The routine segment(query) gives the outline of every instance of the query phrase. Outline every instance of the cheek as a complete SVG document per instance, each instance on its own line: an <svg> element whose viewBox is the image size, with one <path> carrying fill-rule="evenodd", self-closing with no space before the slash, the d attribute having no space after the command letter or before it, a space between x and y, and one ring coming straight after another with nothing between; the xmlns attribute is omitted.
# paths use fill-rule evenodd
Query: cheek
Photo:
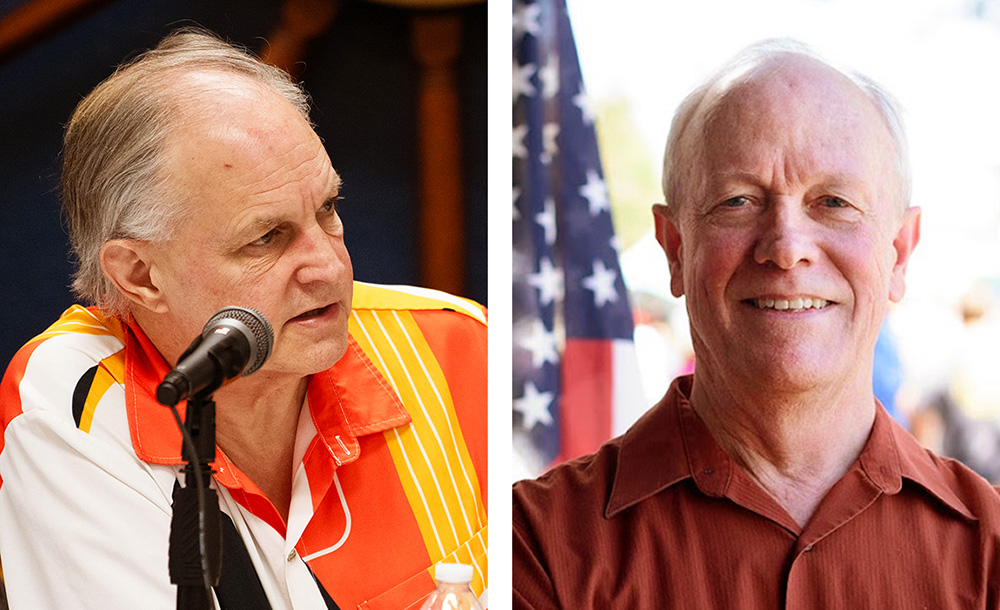
<svg viewBox="0 0 1000 610"><path fill-rule="evenodd" d="M182 307L191 317L200 317L202 324L218 310L227 306L245 306L260 309L259 303L255 296L261 293L262 278L255 274L247 274L227 261L212 257L207 254L200 258L191 256L179 274L175 274L170 297L175 307Z"/></svg>
<svg viewBox="0 0 1000 610"><path fill-rule="evenodd" d="M726 289L738 269L748 258L752 241L744 232L729 230L700 231L688 243L694 246L686 249L687 261L685 272L685 281L690 293L694 293L711 301L717 301L725 296Z"/></svg>
<svg viewBox="0 0 1000 610"><path fill-rule="evenodd" d="M206 297L210 295L208 290L213 286L211 265L205 265L204 260L199 261L197 256L184 256L172 260L161 268L160 286L164 295L173 308L183 308L186 302L194 301L199 302L208 301Z"/></svg>
<svg viewBox="0 0 1000 610"><path fill-rule="evenodd" d="M874 232L860 232L852 235L840 235L831 249L831 259L850 285L854 299L855 314L880 319L888 305L890 284L895 255L890 241Z"/></svg>

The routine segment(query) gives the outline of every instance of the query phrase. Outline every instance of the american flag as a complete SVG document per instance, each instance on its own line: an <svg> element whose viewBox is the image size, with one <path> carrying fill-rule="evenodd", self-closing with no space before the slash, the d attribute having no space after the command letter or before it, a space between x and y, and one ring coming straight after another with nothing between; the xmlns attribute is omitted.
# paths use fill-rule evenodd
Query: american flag
<svg viewBox="0 0 1000 610"><path fill-rule="evenodd" d="M529 459L529 469L536 473L554 463L594 451L604 440L621 431L614 418L621 405L642 402L634 350L632 316L618 261L618 251L590 108L584 90L565 0L515 0L513 7L513 325L513 415L515 450Z"/></svg>

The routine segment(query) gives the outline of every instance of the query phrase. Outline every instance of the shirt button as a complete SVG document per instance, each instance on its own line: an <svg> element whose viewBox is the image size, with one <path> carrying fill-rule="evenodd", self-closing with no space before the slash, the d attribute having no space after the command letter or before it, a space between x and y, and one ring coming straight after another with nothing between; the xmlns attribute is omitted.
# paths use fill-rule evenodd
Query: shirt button
<svg viewBox="0 0 1000 610"><path fill-rule="evenodd" d="M713 469L709 467L704 469L703 472L704 475L712 475L714 471L713 470Z"/></svg>
<svg viewBox="0 0 1000 610"><path fill-rule="evenodd" d="M297 556L296 550L293 548L289 553L286 560L290 562L295 560Z"/></svg>
<svg viewBox="0 0 1000 610"><path fill-rule="evenodd" d="M809 544L811 545L807 545L804 549L805 552L809 552L813 550L813 545Z"/></svg>

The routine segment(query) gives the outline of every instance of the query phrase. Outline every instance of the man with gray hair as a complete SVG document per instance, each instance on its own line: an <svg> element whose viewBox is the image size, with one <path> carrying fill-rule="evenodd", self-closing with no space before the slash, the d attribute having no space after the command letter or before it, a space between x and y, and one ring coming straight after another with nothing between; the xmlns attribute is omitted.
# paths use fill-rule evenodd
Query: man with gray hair
<svg viewBox="0 0 1000 610"><path fill-rule="evenodd" d="M274 348L260 370L215 390L217 444L212 481L222 509L222 566L220 582L205 596L216 608L297 608L414 607L434 589L433 564L443 561L473 564L476 593L486 588L486 320L482 307L434 290L355 283L337 205L342 181L310 123L308 96L284 73L201 30L183 29L116 71L79 104L65 131L62 196L78 270L72 286L92 307L75 306L14 356L0 387L0 546L8 595L13 608L173 608L178 594L167 573L173 489L181 484L181 436L169 410L156 401L156 387L215 312L232 304L255 309L271 322Z"/></svg>
<svg viewBox="0 0 1000 610"><path fill-rule="evenodd" d="M655 232L669 262L671 293L685 296L697 366L694 375L676 379L665 397L624 434L589 456L555 468L538 479L515 484L513 494L514 608L727 608L1000 608L1000 498L988 483L961 464L932 455L894 422L872 395L873 348L890 303L903 298L905 269L919 238L919 209L910 206L906 148L895 103L871 81L838 71L799 45L778 41L753 46L684 100L674 118L665 157L663 182L666 205L654 205Z"/></svg>

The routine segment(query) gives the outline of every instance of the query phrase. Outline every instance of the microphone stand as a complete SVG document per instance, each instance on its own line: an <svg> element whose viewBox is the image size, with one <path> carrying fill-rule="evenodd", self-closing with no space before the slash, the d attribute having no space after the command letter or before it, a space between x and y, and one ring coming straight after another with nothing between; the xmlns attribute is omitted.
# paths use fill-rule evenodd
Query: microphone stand
<svg viewBox="0 0 1000 610"><path fill-rule="evenodd" d="M177 585L177 610L210 610L213 606L213 589L220 581L222 556L222 524L217 492L209 486L215 472L210 465L216 458L215 404L211 396L228 379L256 371L269 356L273 342L273 330L264 316L255 310L243 307L227 307L215 314L179 358L177 364L156 388L156 400L169 408L182 434L184 486L175 480L172 496L173 501L168 560L170 582ZM189 393L185 419L182 423L175 405Z"/></svg>
<svg viewBox="0 0 1000 610"><path fill-rule="evenodd" d="M176 610L210 610L213 605L211 588L218 584L221 573L222 540L221 535L221 518L217 492L209 484L215 472L210 465L216 459L215 404L211 397L216 387L210 387L188 399L184 425L190 442L182 442L182 454L186 463L183 469L185 484L182 488L176 480L173 491L173 510L169 543L169 570L171 583L178 585Z"/></svg>

